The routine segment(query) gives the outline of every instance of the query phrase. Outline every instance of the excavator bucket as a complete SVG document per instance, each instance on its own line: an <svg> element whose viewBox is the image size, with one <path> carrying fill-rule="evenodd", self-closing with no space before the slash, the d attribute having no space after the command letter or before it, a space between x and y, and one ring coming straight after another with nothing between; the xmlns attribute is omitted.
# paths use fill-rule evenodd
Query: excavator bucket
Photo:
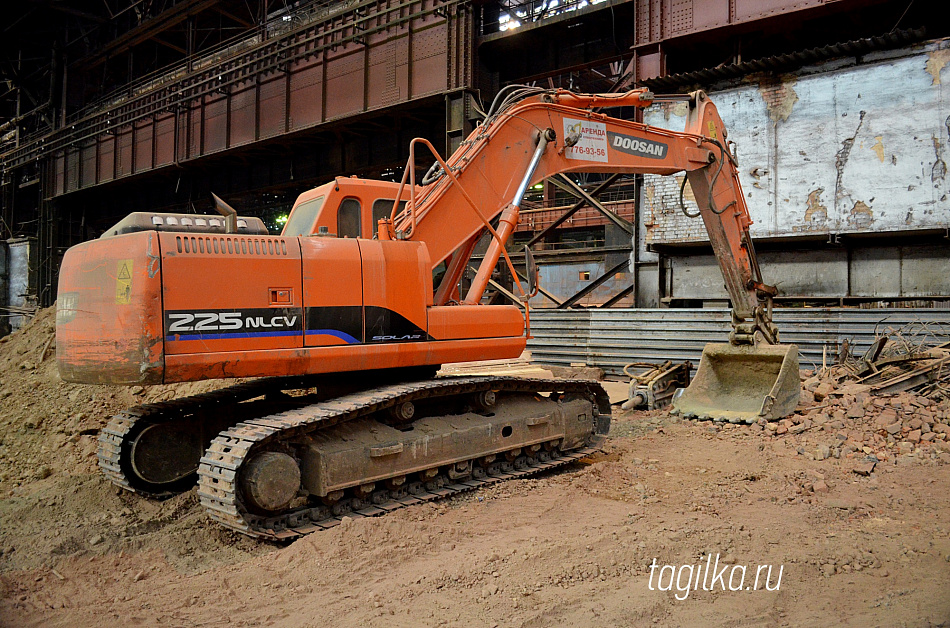
<svg viewBox="0 0 950 628"><path fill-rule="evenodd" d="M706 344L698 370L693 380L687 388L679 390L672 403L672 412L690 418L703 418L728 421L732 423L754 423L760 419L775 420L791 414L799 402L800 382L797 345L734 346L729 344Z"/></svg>

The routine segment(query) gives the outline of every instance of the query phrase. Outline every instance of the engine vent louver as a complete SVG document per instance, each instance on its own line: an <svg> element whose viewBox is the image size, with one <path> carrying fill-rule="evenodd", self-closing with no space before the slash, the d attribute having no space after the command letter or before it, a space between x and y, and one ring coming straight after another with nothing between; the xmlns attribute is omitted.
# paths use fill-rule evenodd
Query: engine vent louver
<svg viewBox="0 0 950 628"><path fill-rule="evenodd" d="M196 235L196 236L183 235L175 237L178 253L183 254L239 255L244 256L284 256L288 255L286 240L282 238L270 238Z"/></svg>

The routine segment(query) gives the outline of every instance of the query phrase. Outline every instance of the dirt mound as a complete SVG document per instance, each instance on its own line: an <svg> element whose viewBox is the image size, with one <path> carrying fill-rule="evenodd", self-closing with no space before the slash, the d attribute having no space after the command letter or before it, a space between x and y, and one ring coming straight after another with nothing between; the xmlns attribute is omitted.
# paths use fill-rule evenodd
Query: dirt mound
<svg viewBox="0 0 950 628"><path fill-rule="evenodd" d="M616 417L616 429L604 456L559 472L513 481L370 519L353 519L280 548L230 537L191 513L188 494L159 504L141 498L105 495L99 520L77 522L88 533L104 537L92 549L54 557L40 568L0 573L0 625L94 626L107 617L123 623L176 625L379 626L538 626L827 625L946 625L950 607L945 593L950 564L944 484L950 479L950 465L923 463L889 465L886 473L856 477L845 459L812 460L790 447L792 436L775 437L745 425L698 423L636 413ZM661 585L652 564L690 566L704 570L691 591ZM747 588L725 589L733 570L719 586L708 573L710 563L748 568ZM71 535L73 523L56 504L44 525ZM824 478L828 494L806 491L801 484ZM206 568L182 571L185 543L191 546L191 561ZM768 590L756 578L762 566L771 567L771 586ZM142 537L139 520L164 530Z"/></svg>
<svg viewBox="0 0 950 628"><path fill-rule="evenodd" d="M6 492L34 481L56 476L90 473L96 466L96 440L98 432L113 414L123 409L143 403L165 400L212 390L229 383L221 380L143 387L77 385L63 382L59 377L55 362L55 307L41 310L24 328L0 340L0 467L0 491Z"/></svg>
<svg viewBox="0 0 950 628"><path fill-rule="evenodd" d="M192 492L165 502L148 502L116 489L99 474L96 457L98 432L115 413L132 406L205 392L233 382L224 380L142 387L102 386L69 384L59 378L55 362L55 308L46 308L22 329L0 340L0 494L7 498L0 503L0 528L5 531L0 547L0 569L30 568L85 550L101 553L153 546L170 547L170 560L184 569L202 567L203 545L212 545L217 552L221 533L195 536L194 529L209 526ZM178 542L168 543L169 537L178 537Z"/></svg>

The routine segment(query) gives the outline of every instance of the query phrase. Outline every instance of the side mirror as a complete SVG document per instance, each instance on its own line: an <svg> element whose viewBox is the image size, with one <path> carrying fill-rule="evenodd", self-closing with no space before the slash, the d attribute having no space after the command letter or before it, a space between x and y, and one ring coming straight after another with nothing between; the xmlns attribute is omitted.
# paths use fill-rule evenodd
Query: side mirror
<svg viewBox="0 0 950 628"><path fill-rule="evenodd" d="M528 289L527 294L523 297L523 301L529 299L537 294L539 289L539 270L530 248L526 245L524 249Z"/></svg>

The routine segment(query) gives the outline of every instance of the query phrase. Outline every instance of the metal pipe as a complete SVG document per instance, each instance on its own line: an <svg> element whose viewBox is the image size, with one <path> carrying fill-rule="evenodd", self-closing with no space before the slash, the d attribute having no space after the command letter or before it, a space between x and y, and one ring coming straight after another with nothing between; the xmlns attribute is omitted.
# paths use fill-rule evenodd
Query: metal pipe
<svg viewBox="0 0 950 628"><path fill-rule="evenodd" d="M645 108L651 105L654 99L654 94L647 88L640 88L621 93L578 94L562 89L555 90L554 98L557 103L572 107L588 109L596 107L613 107L628 106Z"/></svg>
<svg viewBox="0 0 950 628"><path fill-rule="evenodd" d="M655 94L652 99L652 103L665 102L687 102L693 99L690 94Z"/></svg>
<svg viewBox="0 0 950 628"><path fill-rule="evenodd" d="M520 208L521 203L540 160L548 142L556 138L554 129L547 129L539 135L538 145L534 154L529 164L525 175L516 191L511 204Z"/></svg>
<svg viewBox="0 0 950 628"><path fill-rule="evenodd" d="M230 234L237 233L237 214L236 210L212 192L216 211L225 217L225 233Z"/></svg>

